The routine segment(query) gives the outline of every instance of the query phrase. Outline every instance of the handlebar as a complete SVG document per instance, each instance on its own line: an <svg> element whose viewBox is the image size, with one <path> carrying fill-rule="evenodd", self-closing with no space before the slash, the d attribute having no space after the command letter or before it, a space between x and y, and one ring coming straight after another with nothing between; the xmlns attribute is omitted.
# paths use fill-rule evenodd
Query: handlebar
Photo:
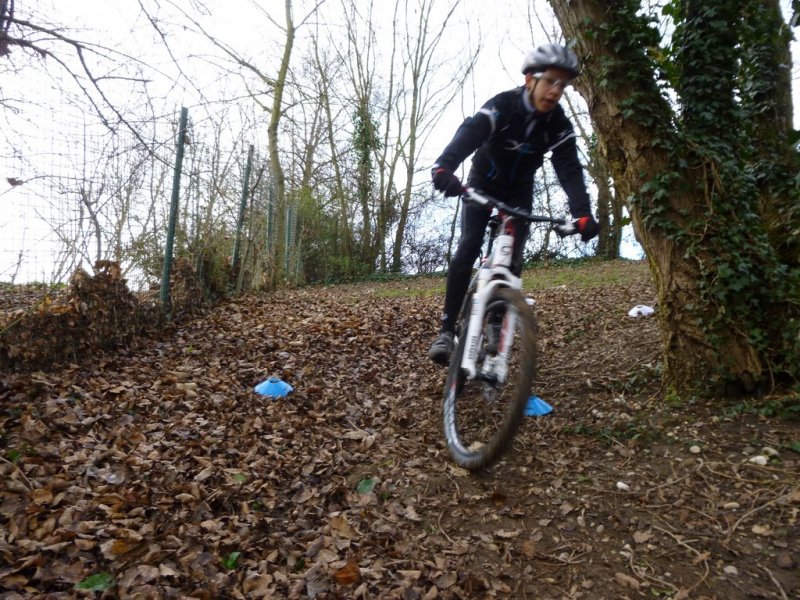
<svg viewBox="0 0 800 600"><path fill-rule="evenodd" d="M469 187L464 189L462 197L463 201L472 203L481 206L489 206L494 207L503 212L514 217L528 222L547 223L552 224L557 231L563 235L567 235L577 232L575 221L568 221L564 219L551 217L542 215L535 215L524 209L510 206L495 198L478 191L474 188Z"/></svg>

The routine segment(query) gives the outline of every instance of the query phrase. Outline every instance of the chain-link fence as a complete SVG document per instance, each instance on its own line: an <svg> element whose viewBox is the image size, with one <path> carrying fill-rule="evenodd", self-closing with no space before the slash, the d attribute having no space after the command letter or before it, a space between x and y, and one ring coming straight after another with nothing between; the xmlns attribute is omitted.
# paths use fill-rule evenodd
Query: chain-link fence
<svg viewBox="0 0 800 600"><path fill-rule="evenodd" d="M4 208L0 231L0 365L17 365L20 353L27 353L32 364L61 359L110 337L107 332L126 327L136 330L155 325L160 311L169 315L202 299L266 286L275 270L277 236L292 240L294 219L287 213L285 227L277 227L275 198L264 154L255 142L249 142L246 128L234 139L229 139L230 128L189 115L183 130L179 113L145 122L124 123L114 128L85 116L54 115L50 122L39 124L0 156L0 200ZM54 329L62 332L53 344L38 344L30 335L35 330L46 338ZM283 251L280 258L289 265L291 252Z"/></svg>
<svg viewBox="0 0 800 600"><path fill-rule="evenodd" d="M4 218L0 226L0 283L9 291L22 284L45 284L51 286L66 282L77 269L90 270L98 259L118 262L133 291L147 290L161 283L178 142L185 142L182 175L179 183L174 253L191 259L200 271L221 277L230 260L239 239L238 288L256 286L255 272L269 263L268 251L275 242L267 236L277 228L270 226L272 193L263 155L256 146L240 139L231 141L221 140L220 129L207 122L189 120L184 139L178 140L178 113L148 122L109 127L84 116L78 119L58 118L38 126L0 157L1 182L0 201L4 206ZM249 186L244 181L249 146L253 146Z"/></svg>

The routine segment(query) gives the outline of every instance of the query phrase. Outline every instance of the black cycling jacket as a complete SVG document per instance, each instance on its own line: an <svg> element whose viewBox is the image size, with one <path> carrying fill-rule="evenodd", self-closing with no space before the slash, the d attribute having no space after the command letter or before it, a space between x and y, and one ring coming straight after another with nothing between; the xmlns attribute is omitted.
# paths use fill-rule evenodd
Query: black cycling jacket
<svg viewBox="0 0 800 600"><path fill-rule="evenodd" d="M547 113L538 113L531 104L525 86L498 94L487 102L473 117L469 117L460 125L453 138L437 161L437 165L454 171L469 156L475 151L468 180L470 185L491 194L518 203L522 198L529 206L532 199L534 174L543 163L544 154L552 150L551 161L561 185L568 197L570 211L574 219L591 215L591 207L583 176L583 168L578 159L574 128L559 104Z"/></svg>

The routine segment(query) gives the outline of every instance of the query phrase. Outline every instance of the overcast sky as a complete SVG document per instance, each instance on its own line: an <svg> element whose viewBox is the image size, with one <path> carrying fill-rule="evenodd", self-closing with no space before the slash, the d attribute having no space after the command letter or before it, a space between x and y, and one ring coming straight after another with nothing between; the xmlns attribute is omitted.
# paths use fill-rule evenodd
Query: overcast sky
<svg viewBox="0 0 800 600"><path fill-rule="evenodd" d="M142 75L150 79L149 93L156 98L163 97L165 111L183 105L191 108L207 102L245 94L240 80L230 79L222 89L218 88L219 71L214 65L222 66L221 52L210 46L207 39L180 25L186 20L168 0L140 0L160 22L169 42L170 56L141 11L138 0L82 0L76 3L57 0L33 0L33 4L53 22L83 30L74 37L99 42L141 60L150 70ZM445 114L430 143L422 149L421 159L432 161L465 115L470 114L494 94L520 84L522 80L519 69L522 57L531 46L557 34L558 27L546 0L491 2L484 0L462 0L448 28L449 35L441 52L453 56L481 41L482 48L474 74L465 80L465 93ZM229 0L225 2L202 2L214 13L204 14L196 0L173 0L177 6L183 8L210 33L270 75L276 72L285 36L277 26L284 23L284 2L277 0L255 3L250 0ZM313 17L298 30L292 65L298 69L317 21L332 29L341 28L343 38L341 0L324 0L318 17ZM393 2L382 0L375 3L378 15L383 17L385 30L378 35L379 51L388 56ZM795 104L794 126L800 130L800 50L795 42L793 75ZM294 19L297 25L318 2L314 0L293 0ZM118 102L129 103L133 100L124 86L119 86ZM179 78L173 59L177 58L189 79ZM451 3L447 0L436 0L440 11ZM788 14L790 0L781 0ZM529 11L534 30L529 26ZM201 99L198 89L207 97ZM366 8L367 1L358 4Z"/></svg>
<svg viewBox="0 0 800 600"><path fill-rule="evenodd" d="M17 6L18 17L24 8L52 23L65 25L67 36L100 44L132 57L126 64L135 66L137 58L147 68L139 75L148 78L148 93L162 103L163 114L172 114L181 106L188 106L195 118L199 116L200 106L208 101L245 95L240 79L230 79L220 86L221 53L209 45L208 39L181 26L183 16L166 0L161 0L161 10L155 10L158 0L140 0L160 22L169 44L170 55L140 9L139 0L82 0L76 3L57 0L30 0ZM462 0L448 28L448 37L440 52L454 57L481 41L482 48L474 74L465 80L465 94L449 106L435 132L420 152L420 165L430 164L449 140L458 124L494 94L522 83L519 69L523 55L533 44L547 41L558 29L546 0L496 2L484 0ZM284 1L268 0L259 8L250 0L228 0L224 2L203 2L214 14L204 14L195 0L173 0L198 20L208 32L271 75L276 71L285 37L279 26L285 22ZM35 71L27 70L10 85L7 78L3 92L8 97L10 89L26 104L40 101L46 112L32 118L40 121L52 114L47 108L48 104L58 105L63 99L58 87ZM297 69L317 21L334 30L339 27L344 35L340 0L325 0L319 16L311 19L298 30L292 65ZM384 31L378 33L378 51L388 55L392 1L376 0L375 5L384 21ZM793 43L794 124L800 130L800 51L797 42ZM105 87L113 100L123 106L147 101L146 95L133 96L125 85ZM293 0L296 26L317 2L311 0ZM50 77L61 71L51 60L47 63ZM173 59L177 59L188 79L180 78ZM446 0L436 0L439 11L451 3ZM781 0L787 14L791 0ZM128 72L108 72L107 75L132 75ZM95 75L106 74L99 69Z"/></svg>
<svg viewBox="0 0 800 600"><path fill-rule="evenodd" d="M228 81L223 91L216 87L220 72L211 65L221 65L220 51L210 46L207 39L180 26L185 20L168 0L140 0L160 22L169 42L170 56L142 13L138 0L82 0L76 3L57 0L33 0L29 6L51 21L82 31L73 37L97 42L139 59L152 70L143 74L151 81L148 85L151 95L164 98L165 107L184 105L191 107L203 103L197 90L202 90L208 100L223 95L230 97L244 91L231 89L241 81ZM493 94L522 83L519 67L523 54L535 43L545 42L559 30L546 0L491 2L484 0L462 0L448 28L449 35L441 53L455 55L481 40L482 50L473 76L466 80L465 100L456 102L443 121L441 130L449 135L465 114L471 113ZM256 4L250 0L199 3L194 0L172 0L201 23L205 30L271 75L276 72L285 35L269 18L279 25L284 23L284 2L276 0ZM324 0L318 17L312 18L298 30L292 65L297 69L317 21L334 30L341 26L343 39L341 0ZM392 2L382 0L376 3L378 15L383 17L385 30L378 35L379 51L388 55ZM795 42L794 52L795 128L800 128L800 50ZM297 25L318 2L314 0L294 0L294 18ZM177 58L189 80L178 77L173 58ZM120 86L119 102L131 102L124 86ZM440 11L451 3L447 0L436 0ZM213 13L205 14L198 8L206 5ZM790 0L781 0L788 14ZM358 5L366 7L369 3L362 1ZM534 29L529 24L529 10ZM428 153L438 154L438 148Z"/></svg>

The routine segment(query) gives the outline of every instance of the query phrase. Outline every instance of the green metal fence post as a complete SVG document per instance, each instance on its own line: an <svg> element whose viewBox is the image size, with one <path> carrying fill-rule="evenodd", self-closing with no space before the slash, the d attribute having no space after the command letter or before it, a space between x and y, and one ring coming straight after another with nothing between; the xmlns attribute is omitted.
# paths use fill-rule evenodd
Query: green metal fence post
<svg viewBox="0 0 800 600"><path fill-rule="evenodd" d="M288 206L286 213L286 225L284 267L284 272L287 278L289 277L290 259L290 251L293 240L293 233L292 229L293 213L292 206Z"/></svg>
<svg viewBox="0 0 800 600"><path fill-rule="evenodd" d="M274 249L275 238L274 223L275 217L274 194L272 179L270 177L268 191L267 230L267 246L270 256L272 256Z"/></svg>
<svg viewBox="0 0 800 600"><path fill-rule="evenodd" d="M246 166L244 176L244 180L237 222L236 236L235 241L233 254L232 267L234 273L238 272L239 265L241 241L244 218L249 191L249 180L253 158L254 146L251 144L249 148Z"/></svg>
<svg viewBox="0 0 800 600"><path fill-rule="evenodd" d="M183 159L184 155L187 122L188 118L188 108L182 107L178 135L178 142L174 174L169 218L160 292L160 299L163 312L169 317L169 296L175 234Z"/></svg>

